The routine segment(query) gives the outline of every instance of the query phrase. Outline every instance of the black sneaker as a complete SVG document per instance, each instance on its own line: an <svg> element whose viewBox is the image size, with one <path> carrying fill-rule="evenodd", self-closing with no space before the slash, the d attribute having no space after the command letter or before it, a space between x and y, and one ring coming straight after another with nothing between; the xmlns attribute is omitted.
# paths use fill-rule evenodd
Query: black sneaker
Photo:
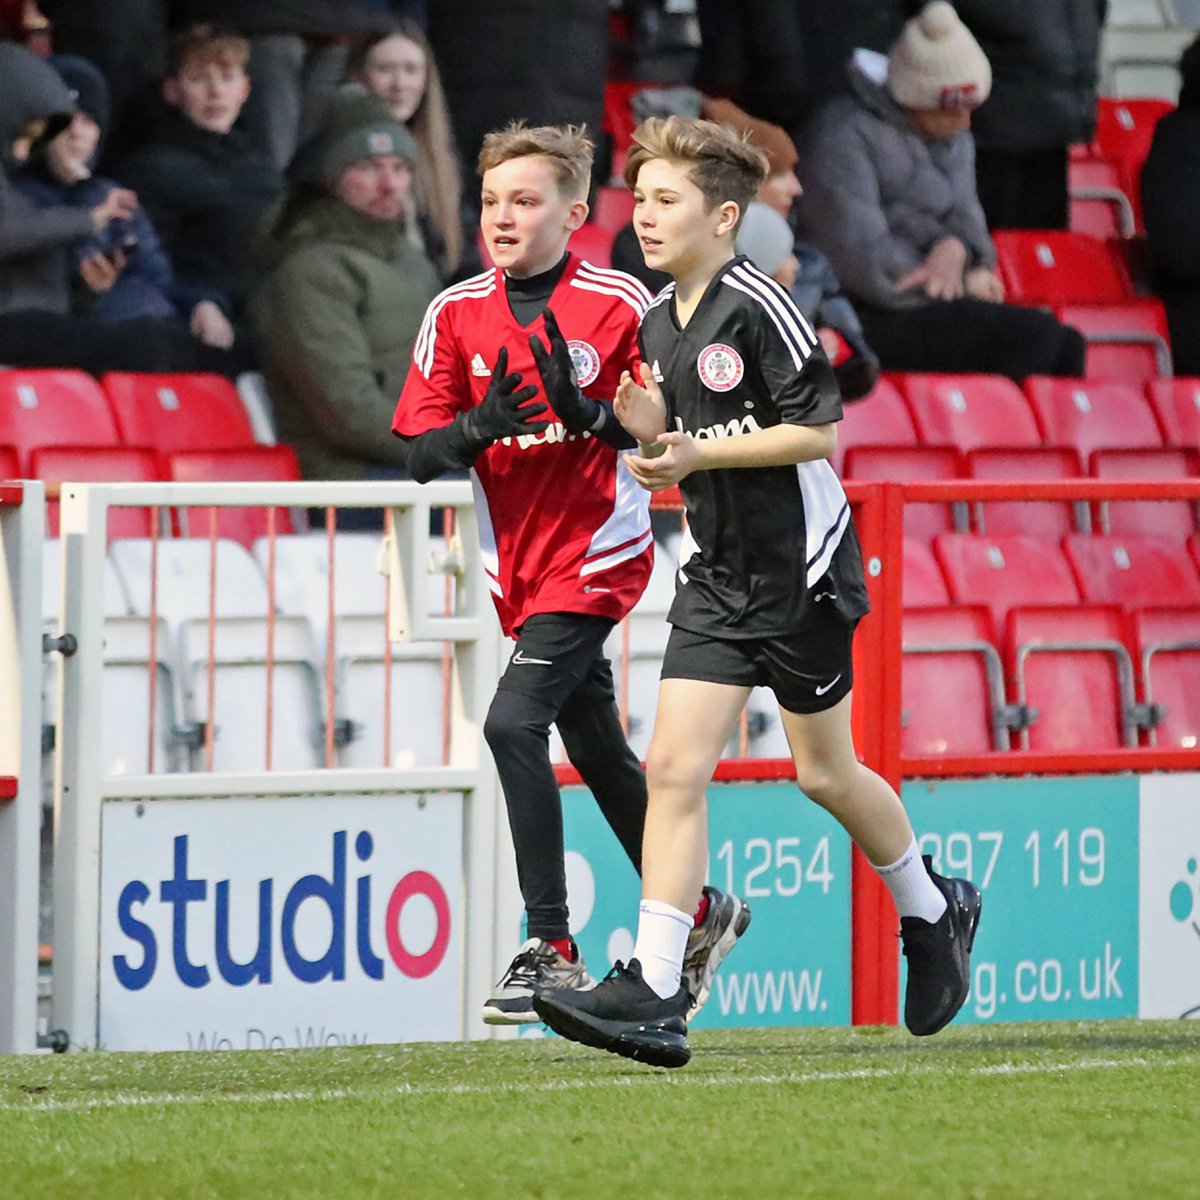
<svg viewBox="0 0 1200 1200"><path fill-rule="evenodd" d="M935 924L915 917L902 917L901 922L902 951L909 961L905 1005L905 1025L915 1036L929 1036L943 1029L960 1010L968 995L970 986L970 956L981 911L981 897L977 888L965 879L944 877L932 871L931 856L925 855L922 860L933 882L947 899L947 909Z"/></svg>
<svg viewBox="0 0 1200 1200"><path fill-rule="evenodd" d="M627 967L618 961L607 977L591 990L536 989L533 1002L536 1013L553 1031L569 1039L654 1066L682 1067L691 1057L686 1038L686 1015L692 998L682 986L674 996L663 1000L644 982L640 961L632 958Z"/></svg>

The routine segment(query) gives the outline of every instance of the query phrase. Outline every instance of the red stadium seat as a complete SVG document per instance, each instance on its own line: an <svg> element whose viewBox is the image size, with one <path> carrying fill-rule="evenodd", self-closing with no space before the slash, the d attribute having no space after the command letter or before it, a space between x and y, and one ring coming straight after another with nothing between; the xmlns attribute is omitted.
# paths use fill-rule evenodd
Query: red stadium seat
<svg viewBox="0 0 1200 1200"><path fill-rule="evenodd" d="M1140 228L1140 175L1152 141L1155 126L1160 118L1176 106L1169 101L1156 98L1132 98L1120 99L1101 96L1098 101L1095 146L1100 155L1118 162L1122 167Z"/></svg>
<svg viewBox="0 0 1200 1200"><path fill-rule="evenodd" d="M956 479L961 475L960 455L952 447L897 447L859 446L846 451L843 474L846 480L906 482ZM936 534L956 529L953 507L947 504L906 503L904 510L904 536L927 540Z"/></svg>
<svg viewBox="0 0 1200 1200"><path fill-rule="evenodd" d="M1155 606L1200 606L1200 573L1189 559L1182 543L1161 537L1126 538L1113 535L1068 535L1062 543L1084 600L1090 603L1120 605L1127 608L1141 608Z"/></svg>
<svg viewBox="0 0 1200 1200"><path fill-rule="evenodd" d="M1046 481L1076 478L1084 474L1077 451L1062 447L1032 447L1019 449L976 449L967 456L967 477L981 480ZM997 501L976 504L974 520L977 531L991 535L1022 534L1058 539L1078 526L1072 511L1077 507L1068 501ZM1079 508L1086 522L1086 504Z"/></svg>
<svg viewBox="0 0 1200 1200"><path fill-rule="evenodd" d="M1131 615L1132 634L1140 662L1144 702L1157 708L1157 721L1150 729L1149 739L1152 745L1193 749L1200 745L1200 669L1200 608L1154 608L1134 611Z"/></svg>
<svg viewBox="0 0 1200 1200"><path fill-rule="evenodd" d="M16 479L21 478L21 473L18 454L15 448L10 446L0 446L0 479Z"/></svg>
<svg viewBox="0 0 1200 1200"><path fill-rule="evenodd" d="M1132 661L1123 640L1123 616L1117 607L1016 607L1008 614L1005 649L1014 700L1027 710L1029 724L1020 732L1020 748L1036 751L1078 751L1111 749L1137 745L1137 732Z"/></svg>
<svg viewBox="0 0 1200 1200"><path fill-rule="evenodd" d="M929 606L944 606L950 603L950 597L942 571L930 547L924 543L911 538L905 538L903 544L903 567L902 598L905 609Z"/></svg>
<svg viewBox="0 0 1200 1200"><path fill-rule="evenodd" d="M973 754L1008 748L997 719L1004 703L1002 667L986 609L967 607L933 607L905 611L902 620L902 685L901 748L905 755Z"/></svg>
<svg viewBox="0 0 1200 1200"><path fill-rule="evenodd" d="M165 456L183 450L229 449L255 446L256 442L246 411L233 383L221 376L210 374L141 374L112 372L103 377L102 384L112 404L121 438L125 444L152 447Z"/></svg>
<svg viewBox="0 0 1200 1200"><path fill-rule="evenodd" d="M1023 605L1076 603L1079 598L1079 590L1061 549L1054 541L1021 535L989 536L970 534L945 534L934 538L934 550L945 577L952 599L959 604L987 605L999 629L1010 607Z"/></svg>
<svg viewBox="0 0 1200 1200"><path fill-rule="evenodd" d="M236 450L179 452L171 456L168 467L170 480L182 483L215 482L292 481L302 479L296 454L290 446L280 444ZM211 514L215 512L217 536L238 541L248 548L268 531L267 509L261 508L214 508L195 507L184 510L184 533L193 536L207 536L210 531ZM276 509L275 533L282 534L294 532L289 509Z"/></svg>
<svg viewBox="0 0 1200 1200"><path fill-rule="evenodd" d="M11 447L17 452L20 471L27 470L30 452L36 447L50 445L111 446L119 444L118 428L108 401L96 381L84 372L69 370L14 370L0 370L0 443Z"/></svg>
<svg viewBox="0 0 1200 1200"><path fill-rule="evenodd" d="M1158 423L1141 389L1130 384L1044 377L1028 377L1024 387L1048 445L1074 448L1086 464L1094 450L1122 447L1160 447L1162 443Z"/></svg>
<svg viewBox="0 0 1200 1200"><path fill-rule="evenodd" d="M1123 169L1118 162L1100 156L1069 161L1068 180L1070 202L1069 227L1071 231L1105 241L1114 237L1132 237L1137 230L1135 211L1130 199Z"/></svg>
<svg viewBox="0 0 1200 1200"><path fill-rule="evenodd" d="M1153 379L1147 386L1147 394L1161 426L1165 445L1195 450L1200 450L1200 378Z"/></svg>
<svg viewBox="0 0 1200 1200"><path fill-rule="evenodd" d="M926 445L952 445L964 453L980 447L1016 447L1041 445L1042 439L1028 401L1016 384L1004 377L990 375L910 374L902 377L902 388L921 442Z"/></svg>
<svg viewBox="0 0 1200 1200"><path fill-rule="evenodd" d="M1032 305L1056 305L1070 303L1107 303L1120 302L1132 296L1133 290L1122 261L1107 244L1091 237L1067 231L1036 231L1010 230L996 232L993 237L998 257L998 264L1010 302Z"/></svg>
<svg viewBox="0 0 1200 1200"><path fill-rule="evenodd" d="M1145 501L1106 501L1098 505L1097 528L1102 532L1134 537L1159 535L1183 541L1196 531L1194 505L1188 501ZM1195 474L1190 467L1188 451L1174 449L1112 449L1095 451L1091 459L1092 475L1097 478L1149 480L1179 480Z"/></svg>
<svg viewBox="0 0 1200 1200"><path fill-rule="evenodd" d="M47 483L47 494L53 493L47 504L48 536L59 537L59 505L57 497L61 484L68 482L154 482L163 478L158 457L150 450L128 447L99 447L54 446L35 449L31 455L31 475ZM150 536L155 518L155 510L146 508L110 508L108 519L108 535L109 539Z"/></svg>
<svg viewBox="0 0 1200 1200"><path fill-rule="evenodd" d="M884 377L867 396L859 400L845 404L842 419L837 426L838 447L831 461L836 471L841 474L845 453L853 446L916 446L917 436L910 414L894 382Z"/></svg>
<svg viewBox="0 0 1200 1200"><path fill-rule="evenodd" d="M631 190L623 186L605 186L597 189L591 215L592 221L600 227L609 231L615 236L631 221L634 209L634 198Z"/></svg>
<svg viewBox="0 0 1200 1200"><path fill-rule="evenodd" d="M1079 329L1088 342L1086 374L1089 379L1125 381L1140 386L1158 376L1169 376L1172 372L1170 340L1163 306L1159 300L1143 297L1118 304L1102 305L1064 305L1055 310L1060 320Z"/></svg>
<svg viewBox="0 0 1200 1200"><path fill-rule="evenodd" d="M1199 571L1200 569L1200 533L1189 538L1187 545L1193 561Z"/></svg>
<svg viewBox="0 0 1200 1200"><path fill-rule="evenodd" d="M611 267L611 251L615 236L613 231L594 223L586 223L571 235L569 244L570 250L592 265L605 268Z"/></svg>

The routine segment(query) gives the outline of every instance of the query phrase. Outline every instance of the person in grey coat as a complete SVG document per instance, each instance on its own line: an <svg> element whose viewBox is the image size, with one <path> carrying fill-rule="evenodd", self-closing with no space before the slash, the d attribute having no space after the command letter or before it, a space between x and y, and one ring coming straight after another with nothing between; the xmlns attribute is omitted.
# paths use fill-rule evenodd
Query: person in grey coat
<svg viewBox="0 0 1200 1200"><path fill-rule="evenodd" d="M996 271L996 256L976 190L971 113L990 93L991 73L987 59L950 4L936 0L908 22L887 59L886 74L872 79L860 58L851 66L853 94L833 99L816 118L808 140L801 217L809 237L826 256L857 309L867 339L885 370L964 371L1004 374L1018 381L1030 374L1083 375L1086 342L1081 335L1046 312L1004 304L1004 287Z"/></svg>

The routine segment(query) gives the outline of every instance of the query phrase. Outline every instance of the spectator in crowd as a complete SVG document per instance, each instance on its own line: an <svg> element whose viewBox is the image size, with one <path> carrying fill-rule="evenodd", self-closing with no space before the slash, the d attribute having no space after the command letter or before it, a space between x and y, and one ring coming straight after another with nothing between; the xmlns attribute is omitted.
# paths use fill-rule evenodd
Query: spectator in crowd
<svg viewBox="0 0 1200 1200"><path fill-rule="evenodd" d="M98 67L107 81L112 117L112 130L123 140L127 125L136 130L140 106L162 77L166 67L167 27L164 0L42 0L42 6L53 24L55 53L83 56ZM105 169L125 147L108 138L101 151Z"/></svg>
<svg viewBox="0 0 1200 1200"><path fill-rule="evenodd" d="M404 235L404 215L411 202L412 165L418 152L413 138L379 98L354 90L334 97L318 136L297 155L297 172L269 246L277 261L252 303L261 341L263 363L279 435L295 447L306 479L405 478L406 446L389 432L392 415L411 360L411 350L428 304L440 288L436 273L422 251Z"/></svg>
<svg viewBox="0 0 1200 1200"><path fill-rule="evenodd" d="M151 124L146 142L121 160L113 171L120 181L137 191L184 286L221 292L229 298L235 327L256 280L252 250L268 212L283 190L282 175L236 123L251 89L246 67L250 47L244 39L222 27L202 24L184 28L172 39L169 72L162 85L163 106Z"/></svg>
<svg viewBox="0 0 1200 1200"><path fill-rule="evenodd" d="M417 144L412 193L418 220L412 227L422 234L425 248L445 283L479 269L479 259L464 230L474 227L468 212L464 222L461 162L457 155L450 118L438 69L425 34L415 22L406 20L395 23L387 29L359 38L351 45L346 67L347 78L360 84L386 102L396 120L404 124Z"/></svg>
<svg viewBox="0 0 1200 1200"><path fill-rule="evenodd" d="M851 68L854 95L834 98L816 118L807 145L802 218L813 241L825 253L857 309L867 340L886 370L998 372L1019 381L1029 374L1081 376L1087 347L1081 334L1044 311L1004 304L1004 288L995 270L996 257L975 187L971 113L988 95L991 79L988 61L949 3L936 0L909 21L888 57L885 75L870 79L859 58Z"/></svg>
<svg viewBox="0 0 1200 1200"><path fill-rule="evenodd" d="M1200 38L1185 50L1180 62L1181 86L1177 110L1159 119L1141 177L1141 195L1155 290L1166 306L1176 374L1200 376Z"/></svg>
<svg viewBox="0 0 1200 1200"><path fill-rule="evenodd" d="M69 366L97 373L107 370L171 370L179 343L192 341L186 330L138 325L136 331L72 311L73 287L98 296L113 286L125 263L120 248L84 256L76 264L69 247L99 234L115 239L137 212L136 194L124 188L113 188L91 209L64 204L40 210L14 187L10 178L30 157L71 125L75 103L64 81L49 65L19 45L0 44L0 274L0 363L13 366Z"/></svg>
<svg viewBox="0 0 1200 1200"><path fill-rule="evenodd" d="M993 0L954 0L957 13L979 43L992 67L991 94L972 116L972 131L976 145L976 175L979 197L990 228L1066 229L1069 215L1068 149L1071 144L1091 141L1095 131L1099 42L1108 0L1041 0L1037 3L997 3Z"/></svg>
<svg viewBox="0 0 1200 1200"><path fill-rule="evenodd" d="M52 51L51 36L51 24L36 0L0 0L0 40L10 40L21 44L40 57L48 57Z"/></svg>
<svg viewBox="0 0 1200 1200"><path fill-rule="evenodd" d="M175 370L214 370L236 375L237 363L229 353L234 341L234 330L221 308L221 296L175 287L172 267L145 212L138 208L125 220L112 222L105 230L79 240L70 247L70 261L77 270L86 273L86 264L99 257L112 270L112 284L105 290L89 293L88 311L102 322L163 322L163 330L149 329L174 345ZM105 81L98 69L83 58L59 55L51 63L76 96L77 107L70 125L55 137L43 139L13 183L39 210L72 207L90 212L102 206L118 185L93 173L93 166L108 123L109 104ZM174 337L175 328L190 331L191 338ZM141 325L138 334L145 337L149 327Z"/></svg>
<svg viewBox="0 0 1200 1200"><path fill-rule="evenodd" d="M248 39L250 47L249 74L255 85L245 113L245 125L255 143L282 172L289 164L300 142L307 140L320 124L324 109L344 75L349 40L390 20L379 0L273 0L269 3L232 3L228 0L176 0L176 16L191 21L227 25Z"/></svg>

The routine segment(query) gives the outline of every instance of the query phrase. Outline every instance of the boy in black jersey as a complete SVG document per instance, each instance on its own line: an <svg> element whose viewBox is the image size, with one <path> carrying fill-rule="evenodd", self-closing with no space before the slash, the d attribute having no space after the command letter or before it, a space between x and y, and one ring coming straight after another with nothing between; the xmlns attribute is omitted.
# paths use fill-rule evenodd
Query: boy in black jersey
<svg viewBox="0 0 1200 1200"><path fill-rule="evenodd" d="M867 608L860 553L844 491L829 465L842 406L830 365L810 327L782 288L733 250L736 229L766 170L765 157L742 136L709 121L649 120L636 133L625 176L635 194L634 222L648 265L673 276L641 321L641 383L624 373L614 411L641 448L627 465L650 492L680 485L688 518L647 770L650 794L643 847L643 897L634 957L593 990L537 994L537 1014L562 1035L655 1065L682 1066L691 1055L685 1038L688 997L679 973L695 896L707 865L706 787L754 685L774 690L803 792L834 815L878 870L896 901L909 968L904 1022L915 1035L935 1034L958 1013L969 989L969 953L980 911L980 894L968 881L938 876L922 858L904 808L891 787L856 758L850 724L851 642L855 625Z"/></svg>

